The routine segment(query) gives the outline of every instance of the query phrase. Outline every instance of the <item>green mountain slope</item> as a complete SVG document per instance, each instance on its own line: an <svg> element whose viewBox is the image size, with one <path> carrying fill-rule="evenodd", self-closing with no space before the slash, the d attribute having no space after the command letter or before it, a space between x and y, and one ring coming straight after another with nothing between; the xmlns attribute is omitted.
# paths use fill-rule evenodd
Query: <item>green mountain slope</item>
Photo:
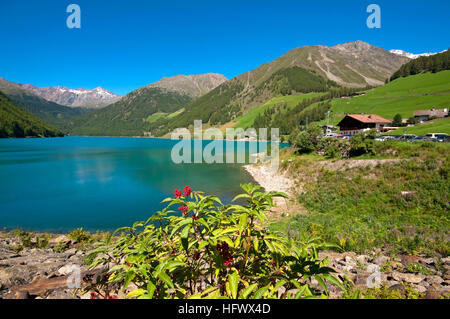
<svg viewBox="0 0 450 319"><path fill-rule="evenodd" d="M424 56L413 60L405 64L396 72L393 75L390 79L392 81L400 77L405 77L410 75L414 75L425 72L431 72L436 73L445 70L450 70L450 50L429 56Z"/></svg>
<svg viewBox="0 0 450 319"><path fill-rule="evenodd" d="M158 117L163 117L161 113L171 113L179 110L192 101L191 97L187 95L165 89L154 87L144 87L132 92L117 102L103 109L94 111L79 117L73 119L73 127L71 131L71 135L119 136L142 136L151 131L153 126L158 125Z"/></svg>
<svg viewBox="0 0 450 319"><path fill-rule="evenodd" d="M74 117L88 112L88 110L83 108L76 108L64 106L46 100L23 89L13 85L8 81L0 78L0 90L16 104L22 107L46 122L62 130L67 131L70 124L70 119Z"/></svg>
<svg viewBox="0 0 450 319"><path fill-rule="evenodd" d="M71 133L75 135L120 136L139 136L152 134L157 131L167 126L168 121L175 119L180 114L184 111L184 107L194 99L227 81L227 80L222 74L208 73L209 74L191 75L181 75L164 78L159 81L138 89L130 93L119 101L105 108L74 119L73 126Z"/></svg>
<svg viewBox="0 0 450 319"><path fill-rule="evenodd" d="M12 102L7 96L0 92L0 138L11 137L48 137L63 136L63 133L59 130L52 127L37 117Z"/></svg>
<svg viewBox="0 0 450 319"><path fill-rule="evenodd" d="M188 105L183 113L168 123L167 127L155 133L159 135L163 135L178 127L188 127L193 124L193 120L200 119L213 125L219 125L224 124L246 114L252 109L260 105L273 97L299 93L324 92L340 86L349 87L364 87L384 84L385 80L391 76L400 66L409 61L407 58L398 56L380 48L375 47L360 41L330 47L322 46L310 46L294 49L274 61L262 65L256 69L240 75L221 85Z"/></svg>
<svg viewBox="0 0 450 319"><path fill-rule="evenodd" d="M346 113L359 113L376 114L388 119L392 119L397 114L401 114L404 119L413 116L414 110L419 110L450 107L450 71L443 71L438 73L424 73L397 79L383 86L371 90L364 96L342 99L344 98L332 100L333 123L337 123Z"/></svg>
<svg viewBox="0 0 450 319"><path fill-rule="evenodd" d="M436 120L432 122L429 122L410 127L400 128L394 131L391 131L387 134L392 135L403 134L406 129L406 134L425 135L429 133L441 133L450 134L450 117L442 120Z"/></svg>

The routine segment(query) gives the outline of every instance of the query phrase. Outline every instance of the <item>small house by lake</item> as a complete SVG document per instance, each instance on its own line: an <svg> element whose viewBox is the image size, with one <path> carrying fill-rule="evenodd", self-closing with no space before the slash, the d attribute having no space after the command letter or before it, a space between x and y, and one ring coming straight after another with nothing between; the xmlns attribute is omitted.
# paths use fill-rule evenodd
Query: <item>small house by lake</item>
<svg viewBox="0 0 450 319"><path fill-rule="evenodd" d="M391 121L374 114L348 114L336 125L339 127L342 134L351 136L356 134L364 130L371 129L375 129L378 131L382 131L384 127L385 127L391 124Z"/></svg>

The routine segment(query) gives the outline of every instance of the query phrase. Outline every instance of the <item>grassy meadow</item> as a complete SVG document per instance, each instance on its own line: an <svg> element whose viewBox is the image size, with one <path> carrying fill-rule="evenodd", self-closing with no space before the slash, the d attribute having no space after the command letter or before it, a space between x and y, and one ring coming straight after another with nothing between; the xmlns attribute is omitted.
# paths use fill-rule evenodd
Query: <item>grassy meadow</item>
<svg viewBox="0 0 450 319"><path fill-rule="evenodd" d="M274 229L299 238L312 235L340 246L343 251L354 251L360 253L366 253L374 248L382 248L393 254L397 253L434 256L448 256L450 251L450 227L449 204L450 184L448 179L450 171L450 145L430 142L421 143L381 142L376 145L376 155L372 156L372 161L380 161L370 165L366 162L361 165L352 165L353 160L345 160L341 167L337 168L337 161L327 160L320 156L283 154L283 164L300 184L296 200L304 212L291 216L282 218L270 225ZM387 163L380 160L385 158L398 159L399 161Z"/></svg>
<svg viewBox="0 0 450 319"><path fill-rule="evenodd" d="M352 98L340 98L332 100L332 104L330 120L330 124L336 124L343 118L346 113L357 113L376 114L390 120L397 114L401 114L404 119L413 116L414 110L424 110L434 108L446 108L450 107L450 71L443 71L435 74L431 73L424 73L404 78L400 78L383 86L367 91L366 95Z"/></svg>

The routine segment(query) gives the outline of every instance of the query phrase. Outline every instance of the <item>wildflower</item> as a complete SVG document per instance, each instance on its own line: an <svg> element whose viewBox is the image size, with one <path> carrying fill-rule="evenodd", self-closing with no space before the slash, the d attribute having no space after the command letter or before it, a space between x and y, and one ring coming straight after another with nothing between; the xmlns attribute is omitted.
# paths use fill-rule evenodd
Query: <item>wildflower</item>
<svg viewBox="0 0 450 319"><path fill-rule="evenodd" d="M129 262L126 262L126 266L129 267L131 266Z"/></svg>
<svg viewBox="0 0 450 319"><path fill-rule="evenodd" d="M116 295L112 295L107 298L109 299L118 299L118 296Z"/></svg>
<svg viewBox="0 0 450 319"><path fill-rule="evenodd" d="M178 210L181 210L184 216L185 215L186 215L189 209L187 206L184 205L180 207L179 206Z"/></svg>
<svg viewBox="0 0 450 319"><path fill-rule="evenodd" d="M97 299L97 295L93 292L91 292L90 295L90 299Z"/></svg>
<svg viewBox="0 0 450 319"><path fill-rule="evenodd" d="M183 194L184 196L188 196L190 195L192 190L191 189L189 186L185 186Z"/></svg>
<svg viewBox="0 0 450 319"><path fill-rule="evenodd" d="M180 190L176 189L174 191L175 198L179 198L182 194Z"/></svg>
<svg viewBox="0 0 450 319"><path fill-rule="evenodd" d="M198 217L194 215L192 215L192 219L194 220L198 220Z"/></svg>

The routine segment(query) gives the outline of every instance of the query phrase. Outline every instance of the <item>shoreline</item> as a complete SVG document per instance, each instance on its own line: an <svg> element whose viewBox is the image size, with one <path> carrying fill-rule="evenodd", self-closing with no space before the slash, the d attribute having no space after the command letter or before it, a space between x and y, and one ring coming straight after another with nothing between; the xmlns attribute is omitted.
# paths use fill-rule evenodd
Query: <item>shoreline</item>
<svg viewBox="0 0 450 319"><path fill-rule="evenodd" d="M244 170L248 173L257 184L264 188L265 191L268 192L274 191L287 193L290 197L293 193L293 189L295 185L292 179L288 178L284 173L279 170L273 172L268 164L251 164L243 166Z"/></svg>

